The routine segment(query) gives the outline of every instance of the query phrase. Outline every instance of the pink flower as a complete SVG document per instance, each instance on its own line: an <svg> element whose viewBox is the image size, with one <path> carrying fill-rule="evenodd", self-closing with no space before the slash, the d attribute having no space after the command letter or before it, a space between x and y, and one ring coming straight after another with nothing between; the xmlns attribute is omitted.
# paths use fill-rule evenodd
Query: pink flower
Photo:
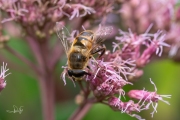
<svg viewBox="0 0 180 120"><path fill-rule="evenodd" d="M123 3L120 12L122 16L122 19L124 19L124 25L128 27L130 27L138 33L141 33L145 31L152 22L154 25L153 30L157 31L158 29L162 29L167 30L170 28L172 19L173 17L174 8L177 2L177 0L164 0L166 1L158 0L160 1L154 0L131 0L133 1L128 1ZM162 7L159 7L160 6Z"/></svg>
<svg viewBox="0 0 180 120"><path fill-rule="evenodd" d="M148 33L152 26L150 26L144 34L137 35L133 33L130 29L129 32L124 32L120 30L120 36L116 37L117 43L113 42L113 52L110 52L108 49L105 53L101 58L90 59L88 64L89 68L85 68L89 75L84 75L84 80L87 84L87 90L82 89L86 95L86 91L90 90L93 94L97 101L99 101L108 105L114 110L122 111L120 113L125 113L140 120L143 120L140 116L136 114L131 113L138 113L144 110L149 109L149 106L155 104L154 110L152 113L152 117L157 107L157 102L160 100L168 104L170 104L167 101L163 100L163 96L168 98L171 96L167 95L165 96L157 94L157 88L155 87L155 92L150 92L143 90L130 90L127 95L131 98L140 100L137 103L133 100L126 101L122 101L121 97L125 98L126 92L123 87L127 85L134 85L130 80L140 77L144 72L138 68L144 66L150 61L152 56L155 54L161 55L163 51L163 46L168 47L170 46L165 42L165 34L161 31L156 32L158 33L152 34ZM65 77L67 74L67 67L65 67L63 74L62 72L62 77L65 84L67 83ZM155 86L155 85L151 80L151 83Z"/></svg>
<svg viewBox="0 0 180 120"><path fill-rule="evenodd" d="M155 91L153 92L151 92L143 90L131 90L128 92L128 96L131 98L133 98L139 100L138 104L142 103L141 104L141 109L139 110L144 110L149 109L149 106L152 105L152 106L154 109L155 110L151 113L153 118L154 111L155 112L157 112L156 107L157 109L159 99L161 101L162 101L167 104L170 105L170 103L169 102L164 100L163 97L168 98L172 97L170 96L172 95L161 95L157 94L157 90L156 86L150 78L150 80L151 84L153 84L155 89ZM146 106L145 103L145 102L147 102ZM155 103L155 106L152 104Z"/></svg>
<svg viewBox="0 0 180 120"><path fill-rule="evenodd" d="M145 110L149 109L149 108L151 104L154 109L155 110L151 113L153 118L153 114L158 111L157 110L158 103L157 103L159 100L164 102L169 105L169 102L168 102L164 100L163 101L163 97L169 98L172 96L170 95L158 95L157 93L157 89L154 83L150 80L151 84L153 84L155 88L155 90L154 92L150 92L143 90L132 90L128 92L128 96L131 98L133 98L138 100L140 101L136 103L132 100L130 100L126 102L121 101L121 99L113 96L108 99L108 105L114 110L118 111L118 110L122 112L120 113L126 113L133 117L135 117L140 120L142 120L142 119L139 115L135 114L133 114L131 113L138 112L142 112L140 111ZM155 104L155 105L153 104L154 102Z"/></svg>
<svg viewBox="0 0 180 120"><path fill-rule="evenodd" d="M131 32L133 31L129 30L129 32L125 32L121 30L120 31L120 36L116 37L117 43L114 43L114 51L117 49L121 49L121 55L122 59L131 59L135 61L137 66L142 67L148 63L153 55L156 54L158 54L158 56L161 56L163 51L163 47L169 47L171 46L164 42L166 40L165 37L166 35L162 32L164 31L158 31L154 34L152 34L148 33L152 25L146 30L147 31L143 34L137 35ZM141 51L142 47L144 49L143 52ZM122 47L123 48L119 48L120 44Z"/></svg>
<svg viewBox="0 0 180 120"><path fill-rule="evenodd" d="M3 64L1 67L0 80L0 91L1 91L5 88L6 84L5 77L6 77L10 74L12 73L10 73L6 74L6 73L9 69L6 68L7 64L7 62L5 65L3 61Z"/></svg>

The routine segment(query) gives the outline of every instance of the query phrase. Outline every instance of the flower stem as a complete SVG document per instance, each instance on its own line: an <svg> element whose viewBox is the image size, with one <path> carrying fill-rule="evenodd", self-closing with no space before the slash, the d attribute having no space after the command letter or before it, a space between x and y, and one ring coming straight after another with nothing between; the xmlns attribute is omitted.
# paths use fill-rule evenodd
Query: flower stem
<svg viewBox="0 0 180 120"><path fill-rule="evenodd" d="M30 48L31 49L35 59L36 59L36 60L38 64L38 66L41 70L42 72L45 68L43 64L43 59L42 55L40 51L39 44L38 46L39 42L38 44L37 40L34 40L36 39L29 36L27 36L26 38L26 42L27 41ZM33 31L32 29L31 31Z"/></svg>
<svg viewBox="0 0 180 120"><path fill-rule="evenodd" d="M37 74L37 76L39 83L41 95L42 107L43 116L43 120L53 120L55 119L54 114L54 108L55 104L54 95L54 81L55 83L53 76L54 68L53 70L51 65L49 65L49 47L47 43L48 39L47 38L42 41L38 38L30 36L27 36L26 39L29 44L30 47L38 64L37 65L40 71L40 74Z"/></svg>
<svg viewBox="0 0 180 120"><path fill-rule="evenodd" d="M51 80L45 79L43 77L39 76L38 79L39 77L39 81L41 96L42 104L43 116L43 120L54 120L54 88L53 90L54 86L54 82L51 78Z"/></svg>
<svg viewBox="0 0 180 120"><path fill-rule="evenodd" d="M9 46L5 45L5 49L10 53L18 58L25 63L30 67L36 72L39 73L39 70L38 69L32 62L22 55L15 50L10 47Z"/></svg>
<svg viewBox="0 0 180 120"><path fill-rule="evenodd" d="M54 70L50 68L52 68L53 67L48 65L49 61L48 62L49 56L47 40L46 40L42 43L38 43L37 45L39 49L39 53L41 54L42 65L44 69L44 70L41 71L42 75L38 75L38 77L40 81L40 88L42 96L41 98L42 102L43 114L44 119L42 120L52 120L56 119L54 117L54 108L55 104L54 97L54 83L53 74Z"/></svg>
<svg viewBox="0 0 180 120"><path fill-rule="evenodd" d="M92 106L96 101L96 99L94 98L90 99L88 99L83 102L80 106L72 115L69 119L70 120L81 120L86 114L88 112Z"/></svg>

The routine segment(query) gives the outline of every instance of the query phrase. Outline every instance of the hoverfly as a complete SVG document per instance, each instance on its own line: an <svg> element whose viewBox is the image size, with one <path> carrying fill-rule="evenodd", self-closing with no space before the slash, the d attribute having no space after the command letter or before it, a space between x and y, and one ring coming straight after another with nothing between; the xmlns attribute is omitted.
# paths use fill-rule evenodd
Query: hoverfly
<svg viewBox="0 0 180 120"><path fill-rule="evenodd" d="M58 36L61 41L65 51L67 58L67 68L65 73L64 73L62 78L65 83L65 76L67 73L69 77L74 81L82 80L83 76L91 74L86 71L86 67L87 68L91 69L88 66L88 62L90 58L92 58L94 54L99 53L100 53L99 57L100 57L104 54L105 50L105 47L102 46L102 43L105 39L111 32L112 31L112 27L103 27L99 28L96 32L94 32L90 30L85 30L83 31L78 35L74 38L73 42L70 43L70 41L66 39L71 36L67 28L58 22L56 24L56 31Z"/></svg>

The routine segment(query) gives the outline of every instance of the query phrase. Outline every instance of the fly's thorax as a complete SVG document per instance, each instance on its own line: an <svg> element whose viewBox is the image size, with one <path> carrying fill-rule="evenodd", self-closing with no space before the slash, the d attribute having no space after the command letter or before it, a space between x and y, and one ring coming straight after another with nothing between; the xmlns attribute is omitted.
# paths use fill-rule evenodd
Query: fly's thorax
<svg viewBox="0 0 180 120"><path fill-rule="evenodd" d="M83 36L93 36L94 34L94 32L90 30L86 30L82 32L78 35Z"/></svg>
<svg viewBox="0 0 180 120"><path fill-rule="evenodd" d="M92 48L93 42L92 36L82 36L80 35L76 37L72 45L72 47L80 47L82 49L87 49L88 50Z"/></svg>

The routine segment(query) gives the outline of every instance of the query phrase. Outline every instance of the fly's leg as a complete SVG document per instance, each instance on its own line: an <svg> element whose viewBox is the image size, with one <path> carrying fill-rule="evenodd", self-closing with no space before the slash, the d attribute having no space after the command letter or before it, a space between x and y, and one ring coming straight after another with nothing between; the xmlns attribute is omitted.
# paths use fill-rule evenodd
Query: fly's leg
<svg viewBox="0 0 180 120"><path fill-rule="evenodd" d="M91 53L91 55L93 55L99 52L101 52L99 56L99 59L105 52L106 48L101 46L102 47L97 47L97 48L92 50Z"/></svg>
<svg viewBox="0 0 180 120"><path fill-rule="evenodd" d="M90 59L91 57L97 65L98 65L98 64L97 60L93 57L93 55L99 52L100 52L100 56L99 54L98 58L102 57L102 54L103 56L106 50L105 46L99 46L94 49L92 49L90 53L91 53Z"/></svg>
<svg viewBox="0 0 180 120"><path fill-rule="evenodd" d="M90 70L90 68L91 67L87 66L88 70Z"/></svg>

